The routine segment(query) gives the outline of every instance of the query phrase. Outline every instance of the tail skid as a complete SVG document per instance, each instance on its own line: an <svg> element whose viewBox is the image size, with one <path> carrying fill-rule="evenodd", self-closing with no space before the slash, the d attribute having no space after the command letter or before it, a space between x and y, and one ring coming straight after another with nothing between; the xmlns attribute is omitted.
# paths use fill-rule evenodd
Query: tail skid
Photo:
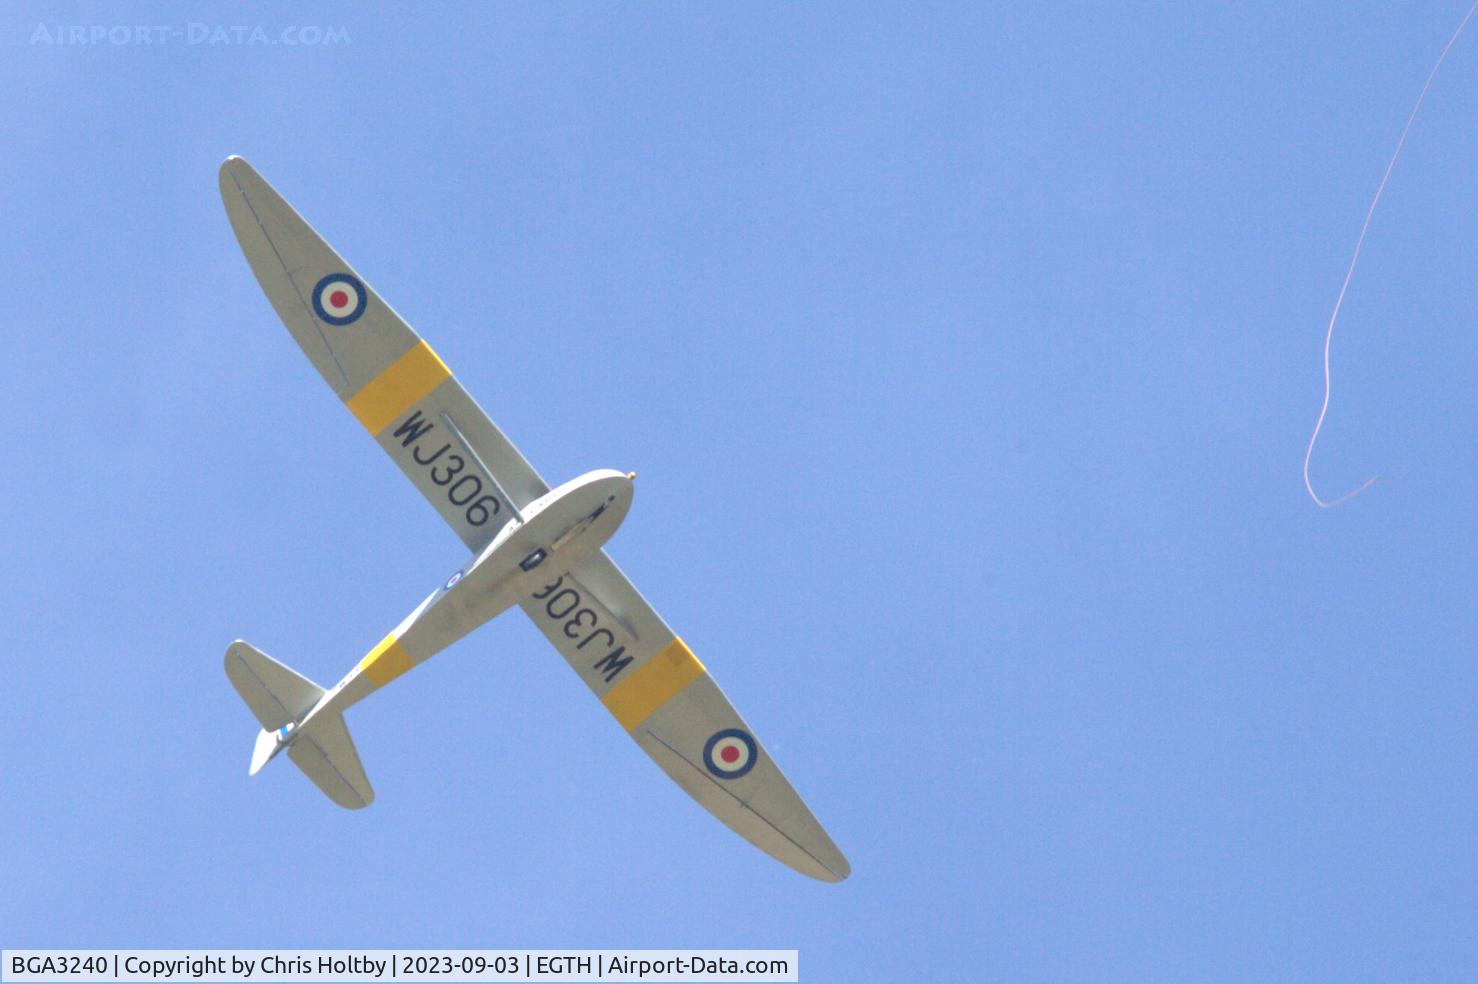
<svg viewBox="0 0 1478 984"><path fill-rule="evenodd" d="M352 809L368 806L375 797L341 714L317 714L303 727L299 727L323 698L325 689L239 639L228 648L225 658L226 675L264 729L256 737L249 773L254 775L285 748L296 766L336 804Z"/></svg>

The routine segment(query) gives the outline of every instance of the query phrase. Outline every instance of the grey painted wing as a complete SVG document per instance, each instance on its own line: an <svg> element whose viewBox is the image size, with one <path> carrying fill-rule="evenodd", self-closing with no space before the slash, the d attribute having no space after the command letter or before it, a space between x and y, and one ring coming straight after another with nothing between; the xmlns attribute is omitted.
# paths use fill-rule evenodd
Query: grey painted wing
<svg viewBox="0 0 1478 984"><path fill-rule="evenodd" d="M765 852L806 875L828 882L843 881L851 866L704 667L603 552L571 572L552 580L523 605L525 611L632 738L678 785L727 826Z"/></svg>
<svg viewBox="0 0 1478 984"><path fill-rule="evenodd" d="M292 336L337 395L471 551L481 550L511 516L508 497L519 507L547 492L549 487L467 393L433 351L245 160L232 156L220 168L220 190L232 227L257 279Z"/></svg>

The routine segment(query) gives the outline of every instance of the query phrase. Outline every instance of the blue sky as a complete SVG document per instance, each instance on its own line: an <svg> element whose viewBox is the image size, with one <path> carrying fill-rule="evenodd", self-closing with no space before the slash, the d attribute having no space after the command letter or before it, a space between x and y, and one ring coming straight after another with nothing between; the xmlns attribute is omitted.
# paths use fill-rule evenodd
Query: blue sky
<svg viewBox="0 0 1478 984"><path fill-rule="evenodd" d="M1475 759L1475 263L1478 259L1478 34L1461 39L1437 81L1376 219L1334 343L1335 393L1313 474L1329 496L1380 472L1376 488L1328 513L1304 497L1298 465L1320 399L1319 342L1364 211L1422 78L1465 10L1463 3L844 6L407 6L195 7L18 4L0 12L0 263L6 271L3 452L5 679L0 757L0 945L32 947L798 947L804 981L1456 980L1478 966ZM463 559L459 544L323 385L271 310L238 250L216 192L216 167L230 152L248 157L424 336L547 479L607 466L640 472L634 510L608 548L743 711L854 865L843 886L810 883L742 843L669 784L519 615L497 620L355 710L349 719L379 801L361 813L339 811L288 766L245 776L255 725L220 669L225 646L239 635L323 682L336 678ZM36 25L191 24L344 27L348 45L31 45Z"/></svg>

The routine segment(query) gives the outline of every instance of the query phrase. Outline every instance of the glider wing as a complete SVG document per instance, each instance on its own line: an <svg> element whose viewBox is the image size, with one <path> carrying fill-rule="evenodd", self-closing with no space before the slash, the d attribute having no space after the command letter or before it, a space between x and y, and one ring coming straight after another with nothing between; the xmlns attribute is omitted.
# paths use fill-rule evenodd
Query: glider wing
<svg viewBox="0 0 1478 984"><path fill-rule="evenodd" d="M508 498L520 507L548 491L548 486L467 393L436 354L244 159L232 156L221 166L220 191L239 243L265 293L300 347L346 406L473 552L487 545L512 514Z"/></svg>
<svg viewBox="0 0 1478 984"><path fill-rule="evenodd" d="M701 663L603 551L548 584L523 604L524 610L636 743L682 788L731 829L762 850L800 872L824 881L841 881L851 872L847 861Z"/></svg>

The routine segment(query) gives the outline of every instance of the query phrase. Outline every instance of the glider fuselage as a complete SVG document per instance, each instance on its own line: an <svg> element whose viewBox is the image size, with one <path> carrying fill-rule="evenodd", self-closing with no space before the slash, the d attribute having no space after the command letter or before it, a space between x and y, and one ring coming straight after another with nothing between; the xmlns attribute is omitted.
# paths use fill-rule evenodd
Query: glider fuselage
<svg viewBox="0 0 1478 984"><path fill-rule="evenodd" d="M279 730L272 756L287 746L299 732L307 729L317 718L336 715L526 598L541 584L600 550L626 518L633 498L633 476L609 469L592 471L546 493L508 521L490 544L455 571L327 693L302 721Z"/></svg>

